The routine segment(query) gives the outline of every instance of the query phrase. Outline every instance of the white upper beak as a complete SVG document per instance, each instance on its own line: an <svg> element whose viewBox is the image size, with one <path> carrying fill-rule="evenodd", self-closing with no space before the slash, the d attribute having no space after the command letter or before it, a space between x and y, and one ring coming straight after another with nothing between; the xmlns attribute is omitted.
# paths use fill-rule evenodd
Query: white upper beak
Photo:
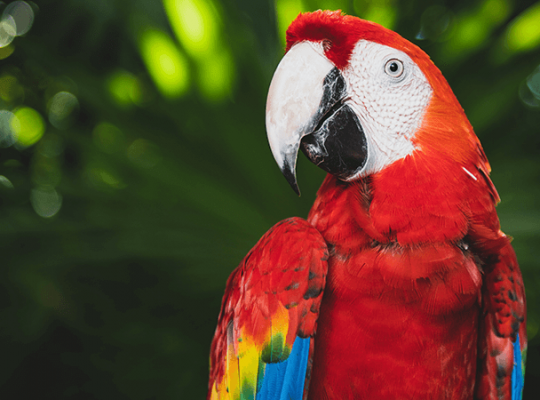
<svg viewBox="0 0 540 400"><path fill-rule="evenodd" d="M335 67L325 56L321 43L316 43L305 41L294 45L283 58L278 66L271 82L267 99L266 112L266 124L267 134L271 149L276 162L293 188L298 193L295 174L297 154L302 137L310 133L308 131L320 105L324 93L323 86L325 77Z"/></svg>

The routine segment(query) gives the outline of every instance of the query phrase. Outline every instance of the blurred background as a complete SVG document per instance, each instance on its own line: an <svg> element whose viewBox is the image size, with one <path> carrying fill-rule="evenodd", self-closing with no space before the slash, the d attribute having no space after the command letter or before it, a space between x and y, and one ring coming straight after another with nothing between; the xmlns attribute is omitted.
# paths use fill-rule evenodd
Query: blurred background
<svg viewBox="0 0 540 400"><path fill-rule="evenodd" d="M528 299L530 341L524 399L538 398L533 386L540 375L540 263L538 254L540 235L540 2L509 0L415 1L381 0L92 0L0 1L0 335L0 398L5 398L76 399L204 399L207 391L208 355L226 279L259 237L278 220L292 216L306 217L324 173L300 156L298 175L303 197L297 198L274 163L266 138L264 122L266 92L273 72L283 53L285 28L301 10L336 9L378 22L396 31L426 50L447 78L475 128L493 167L492 178L502 199L498 209L504 232L512 236L524 276Z"/></svg>

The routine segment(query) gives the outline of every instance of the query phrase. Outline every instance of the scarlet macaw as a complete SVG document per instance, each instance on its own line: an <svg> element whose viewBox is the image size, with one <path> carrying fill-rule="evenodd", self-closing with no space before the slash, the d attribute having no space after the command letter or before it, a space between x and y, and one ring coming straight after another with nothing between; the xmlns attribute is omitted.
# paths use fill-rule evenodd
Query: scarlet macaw
<svg viewBox="0 0 540 400"><path fill-rule="evenodd" d="M292 187L298 191L294 169L299 147L311 161L328 172L307 219L293 218L278 223L260 239L228 280L211 352L208 399L493 399L516 400L521 398L526 344L524 288L516 257L508 238L501 232L495 206L500 199L489 177L490 167L476 135L444 77L422 50L395 33L376 24L337 12L321 11L299 15L287 31L287 51L272 79L267 102L267 132L274 158Z"/></svg>

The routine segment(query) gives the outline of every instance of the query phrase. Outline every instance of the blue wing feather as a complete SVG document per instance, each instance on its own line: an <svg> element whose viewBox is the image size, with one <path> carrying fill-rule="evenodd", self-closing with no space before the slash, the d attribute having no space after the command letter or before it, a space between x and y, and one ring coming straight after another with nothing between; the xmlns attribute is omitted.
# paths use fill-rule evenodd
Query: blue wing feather
<svg viewBox="0 0 540 400"><path fill-rule="evenodd" d="M513 344L514 363L512 373L512 400L522 400L522 393L524 384L524 380L522 366L522 355L520 345L520 339L518 333L516 340Z"/></svg>
<svg viewBox="0 0 540 400"><path fill-rule="evenodd" d="M302 400L306 375L310 343L310 338L304 338L297 337L294 343L290 354L287 360L277 363L270 363L265 366L264 376L262 384L256 398L258 400Z"/></svg>

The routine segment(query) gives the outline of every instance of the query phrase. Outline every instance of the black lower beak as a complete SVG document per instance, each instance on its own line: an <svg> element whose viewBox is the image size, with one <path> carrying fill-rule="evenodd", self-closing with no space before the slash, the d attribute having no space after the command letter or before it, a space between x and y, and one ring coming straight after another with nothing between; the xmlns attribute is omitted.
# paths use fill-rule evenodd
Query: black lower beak
<svg viewBox="0 0 540 400"><path fill-rule="evenodd" d="M345 180L353 176L363 168L366 163L368 155L366 137L356 113L346 104L337 103L332 108L319 122L312 133L303 137L300 146L304 154L315 164L332 175Z"/></svg>
<svg viewBox="0 0 540 400"><path fill-rule="evenodd" d="M299 44L293 55L287 54L282 62L292 66L303 65L306 70L306 75L280 71L273 79L269 93L267 108L267 126L269 139L273 154L283 174L294 191L299 195L300 191L296 179L296 158L300 147L308 159L329 173L343 180L348 180L356 176L365 167L368 157L368 148L366 136L357 115L348 101L346 81L340 70L334 66L308 44ZM311 76L316 77L317 81L310 87L311 81L305 78ZM315 96L307 96L306 93L313 93ZM315 64L317 68L310 69Z"/></svg>

